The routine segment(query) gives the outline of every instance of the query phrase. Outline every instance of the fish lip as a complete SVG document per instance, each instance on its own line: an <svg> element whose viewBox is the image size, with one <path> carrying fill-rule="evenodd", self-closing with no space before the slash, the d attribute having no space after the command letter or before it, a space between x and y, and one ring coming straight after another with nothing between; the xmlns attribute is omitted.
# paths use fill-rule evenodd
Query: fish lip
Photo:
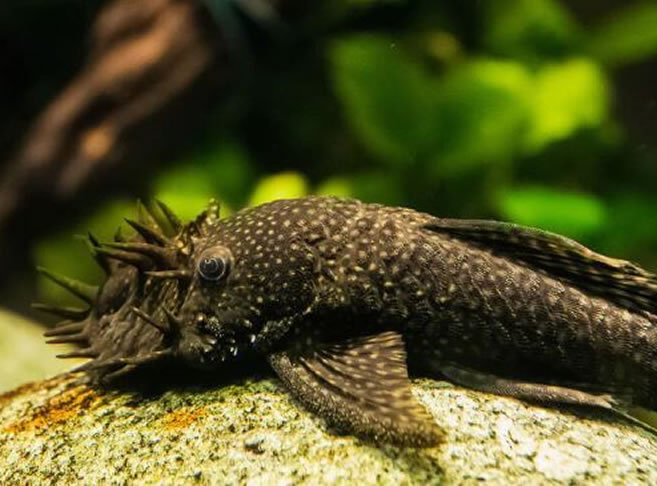
<svg viewBox="0 0 657 486"><path fill-rule="evenodd" d="M181 336L178 345L178 355L194 367L206 369L211 369L226 363L234 361L256 350L257 334L254 323L245 317L240 317L232 323L220 321L219 317L206 307L190 309L185 313L189 316L185 321L190 323Z"/></svg>

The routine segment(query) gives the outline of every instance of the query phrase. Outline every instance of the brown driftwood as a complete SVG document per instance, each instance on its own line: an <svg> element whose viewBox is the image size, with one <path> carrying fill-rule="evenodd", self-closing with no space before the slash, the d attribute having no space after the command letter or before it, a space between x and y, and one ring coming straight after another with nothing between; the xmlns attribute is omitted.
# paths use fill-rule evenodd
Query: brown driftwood
<svg viewBox="0 0 657 486"><path fill-rule="evenodd" d="M135 128L164 109L173 100L191 87L216 59L216 50L213 35L203 23L204 13L197 2L190 0L115 0L102 11L91 31L91 45L87 63L37 119L27 134L15 157L9 162L0 182L0 226L17 209L29 204L30 199L72 199L93 173L106 171L114 164L120 164L123 157L122 150Z"/></svg>

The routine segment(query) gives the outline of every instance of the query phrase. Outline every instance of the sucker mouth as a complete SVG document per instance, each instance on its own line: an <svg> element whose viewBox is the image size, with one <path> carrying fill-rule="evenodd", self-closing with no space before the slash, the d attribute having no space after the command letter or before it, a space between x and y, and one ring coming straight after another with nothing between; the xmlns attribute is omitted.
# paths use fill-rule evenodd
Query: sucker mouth
<svg viewBox="0 0 657 486"><path fill-rule="evenodd" d="M242 334L243 333L235 334L235 331L221 324L218 318L203 312L197 312L194 320L199 336L203 341L203 345L212 349L207 349L208 354L213 353L218 356L219 361L223 362L237 357L247 350L252 349L257 338L254 333ZM247 320L248 324L247 329L251 329L253 326L251 322Z"/></svg>
<svg viewBox="0 0 657 486"><path fill-rule="evenodd" d="M227 340L228 347L227 348L228 355L234 358L238 357L238 355L246 349L252 349L253 345L256 340L256 334L248 334L245 340L238 340L231 338Z"/></svg>
<svg viewBox="0 0 657 486"><path fill-rule="evenodd" d="M233 338L227 338L221 345L217 346L217 339L213 338L207 341L210 345L212 349L208 351L208 354L212 354L215 359L222 363L232 361L239 358L240 356L253 349L253 345L256 340L256 334L248 334L245 339Z"/></svg>

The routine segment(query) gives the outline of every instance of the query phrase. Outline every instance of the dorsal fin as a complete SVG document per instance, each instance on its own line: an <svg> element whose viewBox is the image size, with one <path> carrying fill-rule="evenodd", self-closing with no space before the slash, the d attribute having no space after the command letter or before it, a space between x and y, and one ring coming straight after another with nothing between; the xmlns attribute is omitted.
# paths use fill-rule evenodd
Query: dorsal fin
<svg viewBox="0 0 657 486"><path fill-rule="evenodd" d="M454 237L542 270L550 275L568 282L586 292L606 298L616 304L632 310L657 313L657 276L630 262L601 255L570 239L547 231L498 221L474 220L436 219L425 226L426 229Z"/></svg>

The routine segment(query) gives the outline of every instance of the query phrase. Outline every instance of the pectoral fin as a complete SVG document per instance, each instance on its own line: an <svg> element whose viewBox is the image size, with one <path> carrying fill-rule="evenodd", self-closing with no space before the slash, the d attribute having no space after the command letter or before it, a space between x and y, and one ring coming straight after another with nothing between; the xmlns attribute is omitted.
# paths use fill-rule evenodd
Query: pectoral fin
<svg viewBox="0 0 657 486"><path fill-rule="evenodd" d="M347 427L356 433L376 440L419 447L437 446L443 434L430 415L412 394L407 372L404 344L400 335L392 331L375 335L356 338L334 344L309 341L302 352L290 351L277 352L269 356L269 362L293 394L309 408L319 414L333 424Z"/></svg>

